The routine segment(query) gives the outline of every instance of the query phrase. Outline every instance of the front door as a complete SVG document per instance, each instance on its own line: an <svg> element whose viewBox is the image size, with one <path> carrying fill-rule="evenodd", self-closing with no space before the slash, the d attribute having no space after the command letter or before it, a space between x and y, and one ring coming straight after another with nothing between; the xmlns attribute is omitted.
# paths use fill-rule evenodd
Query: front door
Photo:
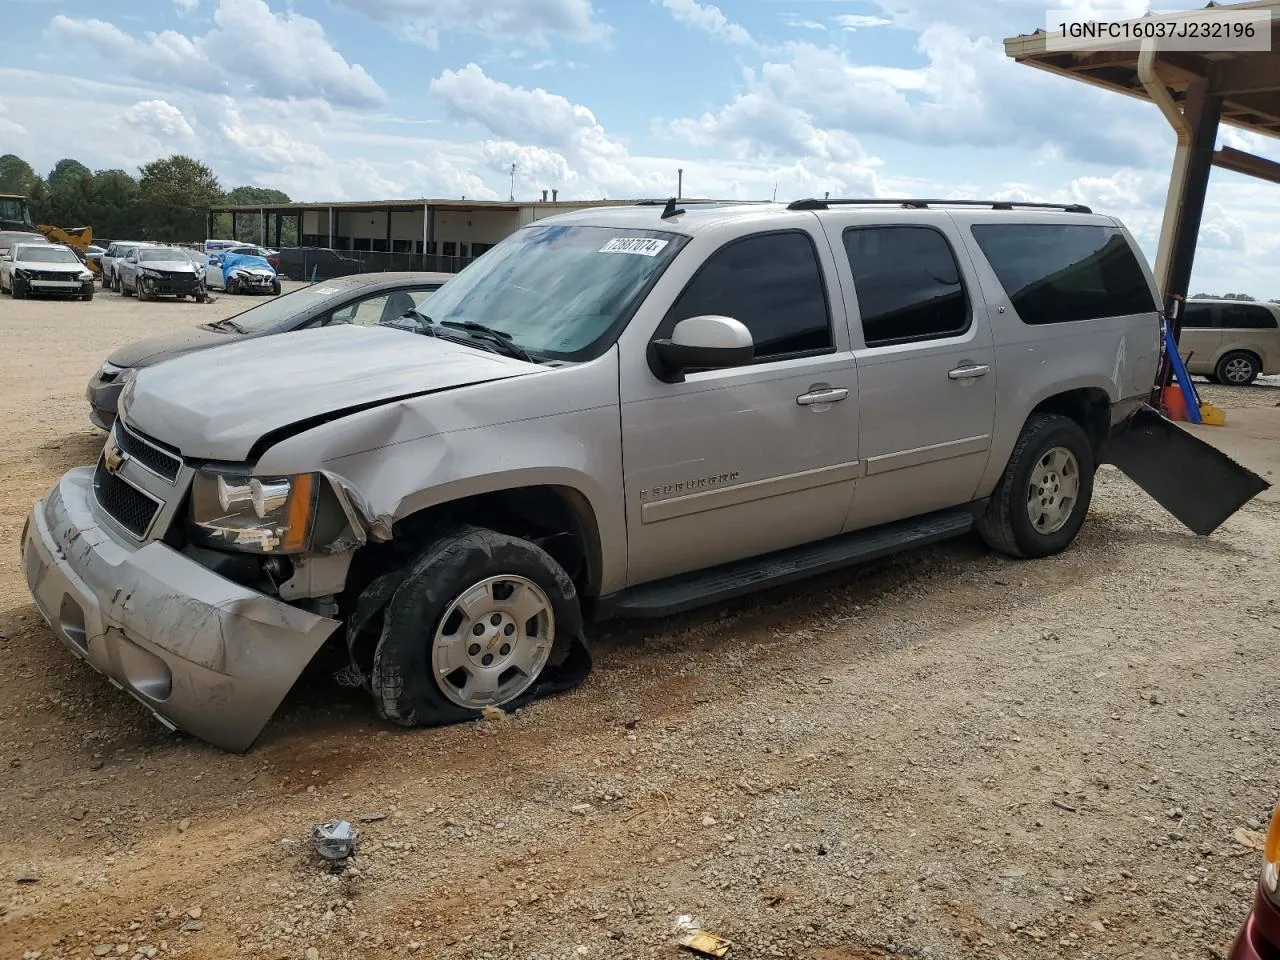
<svg viewBox="0 0 1280 960"><path fill-rule="evenodd" d="M621 387L623 462L629 548L628 584L632 585L839 534L857 471L857 368L849 348L838 289L824 280L834 263L812 215L795 218L807 228L757 234L729 242L711 254L679 294L654 335L662 338L682 318L712 314L734 317L749 327L756 346L756 362L737 368L688 372L683 383L666 383L651 375L624 380ZM644 365L644 358L623 358L623 367Z"/></svg>
<svg viewBox="0 0 1280 960"><path fill-rule="evenodd" d="M857 529L968 502L974 497L989 459L995 410L996 376L993 343L987 310L979 293L965 279L973 273L952 219L943 212L913 224L869 224L863 215L834 212L826 222L833 247L846 255L850 272L841 277L853 287L846 293L860 381L860 454L866 469L858 481L845 530Z"/></svg>

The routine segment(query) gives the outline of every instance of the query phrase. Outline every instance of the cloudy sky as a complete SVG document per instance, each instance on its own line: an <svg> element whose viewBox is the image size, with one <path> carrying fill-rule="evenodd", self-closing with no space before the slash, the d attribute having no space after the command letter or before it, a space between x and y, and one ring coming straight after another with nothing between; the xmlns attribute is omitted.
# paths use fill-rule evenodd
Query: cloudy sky
<svg viewBox="0 0 1280 960"><path fill-rule="evenodd" d="M17 152L43 172L66 155L98 168L136 166L175 151L208 161L227 187L244 183L275 187L304 200L452 197L506 199L515 162L517 199L554 186L563 198L669 196L683 166L686 196L793 199L805 195L912 195L1081 201L1124 218L1153 257L1174 137L1155 108L1011 63L1003 55L1001 39L1042 26L1043 0L671 0L4 0L6 51L0 70L0 152ZM1215 170L1193 283L1196 289L1280 298L1280 188ZM1222 141L1280 159L1280 141L1248 137L1225 128ZM1142 0L1105 0L1094 7L1142 11ZM1084 7L1090 0L1059 0L1053 7Z"/></svg>

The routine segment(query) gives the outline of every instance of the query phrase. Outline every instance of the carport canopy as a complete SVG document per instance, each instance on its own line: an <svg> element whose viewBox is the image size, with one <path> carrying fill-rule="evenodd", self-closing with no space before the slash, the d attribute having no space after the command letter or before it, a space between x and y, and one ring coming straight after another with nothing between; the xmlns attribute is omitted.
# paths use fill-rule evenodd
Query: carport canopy
<svg viewBox="0 0 1280 960"><path fill-rule="evenodd" d="M1207 5L1227 11L1270 11L1271 42L1268 50L1209 51L1161 50L1160 41L1144 40L1140 49L1092 45L1090 50L1060 50L1053 41L1063 36L1040 31L1003 40L1006 55L1021 63L1151 102L1160 108L1178 136L1155 266L1156 279L1166 306L1187 296L1210 171L1213 165L1280 185L1280 163L1230 147L1215 148L1220 122L1257 134L1280 137L1280 0L1259 2ZM1173 322L1175 337L1180 324Z"/></svg>

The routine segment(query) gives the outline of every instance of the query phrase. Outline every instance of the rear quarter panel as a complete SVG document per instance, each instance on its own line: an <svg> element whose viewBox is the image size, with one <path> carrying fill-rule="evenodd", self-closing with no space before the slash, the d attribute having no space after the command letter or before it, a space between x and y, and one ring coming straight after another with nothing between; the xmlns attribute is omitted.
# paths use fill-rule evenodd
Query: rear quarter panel
<svg viewBox="0 0 1280 960"><path fill-rule="evenodd" d="M1097 215L1074 215L1071 223L1119 228L1140 263L1152 295L1151 313L1072 322L1035 325L1023 322L970 229L976 223L1063 224L1063 214L1017 211L1013 218L1008 211L966 210L953 212L990 311L995 347L997 385L996 418L993 430L991 459L976 495L980 498L989 495L999 480L1027 418L1038 404L1057 394L1081 388L1100 389L1111 402L1147 394L1154 382L1159 358L1159 332L1156 288L1145 259L1126 229L1113 218Z"/></svg>

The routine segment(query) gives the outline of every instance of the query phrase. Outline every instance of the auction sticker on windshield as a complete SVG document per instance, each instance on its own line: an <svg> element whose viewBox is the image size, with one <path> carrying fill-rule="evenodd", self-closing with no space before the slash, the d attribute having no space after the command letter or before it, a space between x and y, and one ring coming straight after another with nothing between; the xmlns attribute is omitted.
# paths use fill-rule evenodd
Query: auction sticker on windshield
<svg viewBox="0 0 1280 960"><path fill-rule="evenodd" d="M622 253L635 254L652 257L657 255L668 244L668 240L663 239L632 237L612 238L600 249L600 253Z"/></svg>

